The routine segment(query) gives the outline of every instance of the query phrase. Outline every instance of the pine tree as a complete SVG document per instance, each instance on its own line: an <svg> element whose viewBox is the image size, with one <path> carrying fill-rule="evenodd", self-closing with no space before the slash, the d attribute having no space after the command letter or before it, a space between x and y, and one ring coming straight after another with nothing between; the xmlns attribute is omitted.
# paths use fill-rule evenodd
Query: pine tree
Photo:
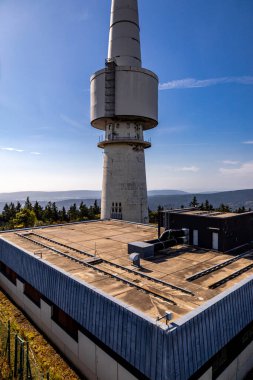
<svg viewBox="0 0 253 380"><path fill-rule="evenodd" d="M33 210L35 213L37 220L43 220L43 210L42 206L37 202L39 201L36 201L33 207Z"/></svg>
<svg viewBox="0 0 253 380"><path fill-rule="evenodd" d="M84 219L88 219L89 215L89 210L87 206L82 201L79 207L79 212L80 218L86 220Z"/></svg>
<svg viewBox="0 0 253 380"><path fill-rule="evenodd" d="M53 202L52 205L52 221L57 222L59 219L59 214L58 209L55 202Z"/></svg>
<svg viewBox="0 0 253 380"><path fill-rule="evenodd" d="M197 207L199 204L197 200L197 198L195 195L189 205L191 207Z"/></svg>
<svg viewBox="0 0 253 380"><path fill-rule="evenodd" d="M206 200L205 203L204 207L206 211L209 211L210 209L210 205L208 200Z"/></svg>
<svg viewBox="0 0 253 380"><path fill-rule="evenodd" d="M218 209L218 211L223 212L231 212L230 207L229 206L222 203L221 203Z"/></svg>
<svg viewBox="0 0 253 380"><path fill-rule="evenodd" d="M164 208L160 205L158 205L157 211L159 212L164 210Z"/></svg>
<svg viewBox="0 0 253 380"><path fill-rule="evenodd" d="M53 220L53 217L52 202L49 201L46 206L43 215L44 213L43 218L43 220L46 222L50 222L50 224Z"/></svg>
<svg viewBox="0 0 253 380"><path fill-rule="evenodd" d="M203 202L202 202L199 207L201 211L202 210L205 210L205 207Z"/></svg>
<svg viewBox="0 0 253 380"><path fill-rule="evenodd" d="M11 219L13 219L15 217L16 213L16 209L13 203L7 204L7 202L4 206L2 214L3 220L5 223L9 223Z"/></svg>
<svg viewBox="0 0 253 380"><path fill-rule="evenodd" d="M33 207L31 202L30 201L29 197L27 197L25 203L24 208L30 210L30 211L33 210Z"/></svg>
<svg viewBox="0 0 253 380"><path fill-rule="evenodd" d="M18 201L16 205L16 213L20 211L21 209L21 203Z"/></svg>
<svg viewBox="0 0 253 380"><path fill-rule="evenodd" d="M69 221L69 218L66 211L65 207L63 205L62 210L59 211L59 217L61 221L65 222Z"/></svg>
<svg viewBox="0 0 253 380"><path fill-rule="evenodd" d="M68 216L71 222L72 221L77 221L79 217L79 212L77 208L76 203L72 204L74 205L71 205L68 211Z"/></svg>
<svg viewBox="0 0 253 380"><path fill-rule="evenodd" d="M93 211L94 215L99 215L100 213L100 206L99 208L97 200L95 200L93 208Z"/></svg>

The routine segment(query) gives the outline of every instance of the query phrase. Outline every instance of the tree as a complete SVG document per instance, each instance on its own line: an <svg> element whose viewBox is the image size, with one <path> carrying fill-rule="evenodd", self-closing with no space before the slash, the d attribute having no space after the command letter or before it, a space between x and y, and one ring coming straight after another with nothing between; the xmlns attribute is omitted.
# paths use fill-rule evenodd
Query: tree
<svg viewBox="0 0 253 380"><path fill-rule="evenodd" d="M220 212L231 212L231 211L229 206L222 203L221 203L218 209L216 209Z"/></svg>
<svg viewBox="0 0 253 380"><path fill-rule="evenodd" d="M199 207L200 210L204 211L205 209L204 203L202 202Z"/></svg>
<svg viewBox="0 0 253 380"><path fill-rule="evenodd" d="M32 203L30 201L29 197L27 197L25 203L24 207L25 209L32 210L33 208Z"/></svg>
<svg viewBox="0 0 253 380"><path fill-rule="evenodd" d="M197 207L199 204L197 200L197 198L195 195L189 205L191 207Z"/></svg>
<svg viewBox="0 0 253 380"><path fill-rule="evenodd" d="M100 206L99 208L97 200L95 200L93 208L93 211L94 215L99 215L100 213Z"/></svg>
<svg viewBox="0 0 253 380"><path fill-rule="evenodd" d="M16 213L20 211L22 206L21 205L21 204L18 200L16 207Z"/></svg>
<svg viewBox="0 0 253 380"><path fill-rule="evenodd" d="M64 222L70 221L69 220L65 207L63 205L62 210L59 211L59 219Z"/></svg>
<svg viewBox="0 0 253 380"><path fill-rule="evenodd" d="M245 213L246 211L245 207L243 206L241 207L240 207L234 211L237 213Z"/></svg>
<svg viewBox="0 0 253 380"><path fill-rule="evenodd" d="M79 207L79 215L82 220L86 220L85 219L87 220L89 216L89 210L87 206L82 201Z"/></svg>
<svg viewBox="0 0 253 380"><path fill-rule="evenodd" d="M151 211L149 208L148 212L149 210L149 222L153 224L157 224L158 220L158 212L156 211Z"/></svg>
<svg viewBox="0 0 253 380"><path fill-rule="evenodd" d="M36 222L36 216L34 211L26 208L24 208L19 212L17 213L15 218L12 221L13 227L16 228L21 228L34 227L34 226Z"/></svg>
<svg viewBox="0 0 253 380"><path fill-rule="evenodd" d="M13 219L15 216L17 211L15 206L14 203L10 202L12 203L8 204L6 203L3 209L2 216L2 218L5 223L9 223L11 219Z"/></svg>
<svg viewBox="0 0 253 380"><path fill-rule="evenodd" d="M208 200L206 200L205 203L204 207L206 211L209 211L210 209L210 205Z"/></svg>
<svg viewBox="0 0 253 380"><path fill-rule="evenodd" d="M57 222L59 219L59 212L55 202L53 202L52 205L52 221Z"/></svg>
<svg viewBox="0 0 253 380"><path fill-rule="evenodd" d="M54 220L54 213L53 206L52 202L49 201L46 206L43 215L44 213L43 218L43 220L46 222L52 223Z"/></svg>
<svg viewBox="0 0 253 380"><path fill-rule="evenodd" d="M96 199L93 205L89 207L88 218L88 219L92 220L101 218L100 217L100 206L99 208L98 204Z"/></svg>
<svg viewBox="0 0 253 380"><path fill-rule="evenodd" d="M31 204L29 197L27 197L23 209L19 201L15 207L15 203L5 204L2 214L0 214L0 229L7 229L30 226L33 226L33 214L34 212L36 225L39 225L63 222L96 219L100 219L100 207L97 200L88 208L82 201L78 209L76 203L72 204L67 212L64 206L60 211L55 202L48 202L44 209L36 200L33 207L32 202ZM23 210L34 211L31 215L27 213ZM27 217L30 215L30 219Z"/></svg>
<svg viewBox="0 0 253 380"><path fill-rule="evenodd" d="M157 209L158 213L161 211L163 211L165 209L160 205L159 204Z"/></svg>
<svg viewBox="0 0 253 380"><path fill-rule="evenodd" d="M39 201L36 201L33 207L33 212L34 210L37 219L39 220L43 220L43 211L44 211L42 207L38 202Z"/></svg>
<svg viewBox="0 0 253 380"><path fill-rule="evenodd" d="M72 221L77 221L79 217L79 212L77 208L76 203L72 204L74 205L71 205L68 211L68 216L71 222Z"/></svg>
<svg viewBox="0 0 253 380"><path fill-rule="evenodd" d="M212 204L211 205L207 199L205 202L206 203L201 203L200 208L202 210L206 211L210 211L214 210L214 208Z"/></svg>

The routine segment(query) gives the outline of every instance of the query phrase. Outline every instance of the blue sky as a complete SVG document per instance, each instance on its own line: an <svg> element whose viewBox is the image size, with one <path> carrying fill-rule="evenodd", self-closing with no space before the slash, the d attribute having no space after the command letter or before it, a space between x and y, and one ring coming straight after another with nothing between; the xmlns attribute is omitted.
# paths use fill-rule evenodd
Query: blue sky
<svg viewBox="0 0 253 380"><path fill-rule="evenodd" d="M148 189L180 189L188 191L205 191L253 188L253 0L139 0L143 66L156 72L160 80L159 103L159 127L146 133L146 137L152 139L153 147L146 152ZM42 190L101 189L103 151L95 147L101 132L90 127L89 120L89 78L92 73L103 67L107 52L110 0L0 0L0 193L23 190Z"/></svg>

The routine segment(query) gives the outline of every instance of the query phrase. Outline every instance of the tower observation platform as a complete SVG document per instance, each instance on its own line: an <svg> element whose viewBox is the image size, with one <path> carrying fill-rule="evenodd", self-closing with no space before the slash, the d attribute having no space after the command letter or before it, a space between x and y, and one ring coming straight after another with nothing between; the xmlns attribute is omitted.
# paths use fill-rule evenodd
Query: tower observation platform
<svg viewBox="0 0 253 380"><path fill-rule="evenodd" d="M104 159L101 214L102 219L117 216L117 218L134 222L148 223L148 211L146 178L144 150L151 147L151 142L144 140L144 131L156 127L158 123L158 78L152 71L142 68L141 55L138 4L137 0L112 0L108 55L105 68L96 72L91 78L91 126L105 132L104 138L98 143L98 147L104 149Z"/></svg>

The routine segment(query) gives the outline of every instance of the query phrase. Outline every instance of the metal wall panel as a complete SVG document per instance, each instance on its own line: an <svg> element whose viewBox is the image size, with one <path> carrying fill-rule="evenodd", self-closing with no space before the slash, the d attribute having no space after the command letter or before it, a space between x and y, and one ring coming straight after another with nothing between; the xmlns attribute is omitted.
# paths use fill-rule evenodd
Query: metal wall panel
<svg viewBox="0 0 253 380"><path fill-rule="evenodd" d="M151 379L162 380L186 380L246 326L253 320L253 276L214 298L210 301L175 322L175 328L169 331L160 327L156 322L89 285L77 280L53 266L27 253L3 239L0 239L0 260L14 271L51 301L67 313L85 328L118 354Z"/></svg>

